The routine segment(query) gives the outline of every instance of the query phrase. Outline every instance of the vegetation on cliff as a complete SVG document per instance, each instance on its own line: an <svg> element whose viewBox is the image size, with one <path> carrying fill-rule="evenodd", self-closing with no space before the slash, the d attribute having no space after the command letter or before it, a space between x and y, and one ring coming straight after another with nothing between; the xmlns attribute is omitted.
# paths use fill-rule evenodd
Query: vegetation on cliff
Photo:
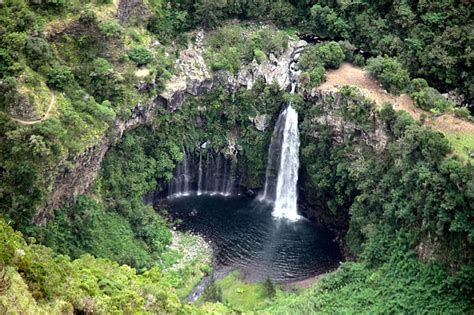
<svg viewBox="0 0 474 315"><path fill-rule="evenodd" d="M466 96L462 103L474 99L471 4L465 1L242 1L176 0L118 1L0 0L0 250L0 309L15 313L209 313L219 314L253 310L271 314L367 312L371 313L426 312L459 313L471 311L474 282L474 169L471 161L456 157L458 146L473 146L472 135L443 135L387 105L380 110L350 87L340 88L340 109L330 113L345 124L341 132L322 122L322 102L335 103L332 95L314 104L310 90L324 82L326 70L337 68L344 60L361 65L391 93L409 93L417 107L437 115L449 111L468 121L474 120L467 109L440 94L455 89ZM193 152L198 148L239 158L244 187L257 190L263 183L268 143L279 110L290 98L300 114L302 174L301 193L309 207L328 222L343 222L337 226L349 255L358 261L346 263L308 289L293 295L273 288L273 284L244 284L234 274L216 282L208 290L212 303L187 304L182 302L198 279L211 271L207 261L198 259L176 264L181 254L173 247L169 221L163 208L159 214L142 200L146 192L163 189L177 163L182 160L184 148ZM225 70L235 75L243 64L277 58L288 46L289 35L274 26L295 28L324 40L303 51L300 61L302 96L282 92L278 85L257 81L252 89L236 91L218 85L211 92L189 99L173 112L160 107L149 124L122 134L124 123L135 114L134 107L153 101L173 72L173 62L199 26L210 31L204 42L205 59L213 71ZM85 195L66 196L58 209L48 209L56 179L73 170L79 157L100 144L104 138L110 146L97 179ZM370 135L382 129L388 146L383 150L374 147ZM42 227L33 224L35 216L41 210L51 221ZM262 18L275 25L256 28L251 19ZM255 119L264 115L268 119L266 128L256 129ZM223 26L232 18L251 22L243 26L236 22Z"/></svg>

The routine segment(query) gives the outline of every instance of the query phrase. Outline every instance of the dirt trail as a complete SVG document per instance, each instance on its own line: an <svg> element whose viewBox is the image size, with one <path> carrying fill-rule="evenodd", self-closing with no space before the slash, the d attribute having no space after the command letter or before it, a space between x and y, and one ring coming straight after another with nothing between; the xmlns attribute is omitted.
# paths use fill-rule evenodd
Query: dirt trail
<svg viewBox="0 0 474 315"><path fill-rule="evenodd" d="M21 124L30 125L42 122L43 121L48 118L51 110L54 105L55 105L56 101L56 96L54 92L52 92L51 97L48 108L46 112L40 119L34 120L23 120L15 118L11 118L15 121Z"/></svg>
<svg viewBox="0 0 474 315"><path fill-rule="evenodd" d="M411 114L415 119L419 119L421 113L425 113L428 117L425 122L425 125L429 125L438 130L446 134L469 133L474 134L474 124L468 122L464 120L454 117L450 112L437 117L430 117L431 113L427 112L415 107L413 101L408 95L404 94L397 96L393 95L382 89L376 80L372 78L362 69L354 66L348 63L343 63L339 69L335 70L331 70L326 73L326 81L318 88L322 90L336 90L345 85L352 85L357 87L364 96L376 102L379 107L385 102L390 102L396 110L404 110Z"/></svg>

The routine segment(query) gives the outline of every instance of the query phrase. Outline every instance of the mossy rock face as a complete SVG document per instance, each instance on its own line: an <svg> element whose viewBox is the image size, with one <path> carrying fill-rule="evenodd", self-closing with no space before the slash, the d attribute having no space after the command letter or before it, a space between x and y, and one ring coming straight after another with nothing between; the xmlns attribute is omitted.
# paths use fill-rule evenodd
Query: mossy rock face
<svg viewBox="0 0 474 315"><path fill-rule="evenodd" d="M118 8L117 16L121 24L127 26L132 25L136 25L140 23L140 21L145 21L152 15L152 11L151 11L143 0L120 0Z"/></svg>

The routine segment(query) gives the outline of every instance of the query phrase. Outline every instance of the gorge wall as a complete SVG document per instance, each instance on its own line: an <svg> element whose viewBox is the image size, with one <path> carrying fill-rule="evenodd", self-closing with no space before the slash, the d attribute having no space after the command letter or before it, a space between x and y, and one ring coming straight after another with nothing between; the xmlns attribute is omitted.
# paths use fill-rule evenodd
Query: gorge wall
<svg viewBox="0 0 474 315"><path fill-rule="evenodd" d="M241 88L250 89L258 79L262 79L268 84L276 81L282 89L286 89L290 86L289 67L295 56L295 52L300 51L307 43L303 41L289 41L288 47L280 57L276 58L272 53L268 59L258 64L254 59L249 65L243 65L241 70L235 76L227 71L211 72L204 60L203 32L197 32L195 43L180 53L180 56L175 63L176 72L167 83L163 92L156 97L146 102L137 104L128 119L117 119L113 127L101 138L99 142L77 156L68 157L68 161L64 161L63 165L59 167L59 174L55 176L51 188L51 192L44 207L38 211L34 219L35 224L44 225L54 216L53 211L78 194L85 194L96 178L103 159L110 146L117 142L125 131L150 122L156 114L156 110L161 107L172 112L182 105L188 97L201 95L217 86L223 86L227 92L237 91ZM148 84L144 82L138 88L143 90L156 88L154 84Z"/></svg>

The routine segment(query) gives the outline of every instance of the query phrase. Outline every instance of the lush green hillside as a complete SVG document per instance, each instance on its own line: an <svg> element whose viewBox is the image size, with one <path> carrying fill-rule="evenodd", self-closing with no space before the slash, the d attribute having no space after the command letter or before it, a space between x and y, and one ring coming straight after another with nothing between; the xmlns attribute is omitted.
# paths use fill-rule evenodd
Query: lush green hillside
<svg viewBox="0 0 474 315"><path fill-rule="evenodd" d="M423 123L431 116L457 117L448 121L470 124L473 120L468 109L441 94L454 89L464 97L463 105L474 99L472 4L468 1L267 1L183 0L167 2L161 0L125 1L5 0L0 5L0 312L34 314L93 313L216 314L251 312L267 314L352 313L471 313L474 298L474 168L468 151L473 150L472 134L460 129L446 136ZM236 272L212 282L195 305L184 302L194 284L213 271L206 250L187 260L186 249L199 246L201 238L175 232L164 208L158 213L142 199L147 192L163 189L183 155L184 148L190 151L206 142L207 150L224 151L229 147L238 148L243 187L256 190L263 186L270 136L281 106L291 100L300 115L301 149L300 191L308 217L317 217L335 230L350 262L317 280L311 288L293 292L269 282L252 284L242 282ZM280 57L296 31L325 39L308 47L300 57L300 95L291 95L273 84L256 81L252 89L231 90L224 86L188 99L173 112L160 107L148 124L120 133L125 121L135 114L134 108L155 100L176 70L175 60L196 38L196 29L204 28L203 57L211 72L227 71L235 76L244 64L261 64ZM420 121L402 111L396 111L388 104L379 109L353 87L342 87L325 101L343 106L332 117L358 129L341 135L340 131L321 123L322 105L310 92L325 81L327 70L337 69L345 61L361 66L391 94L408 93L420 113ZM55 181L74 169L78 160L106 142L106 153L92 186L84 194L63 196L59 207L50 208ZM376 150L366 139L382 129L387 139L387 150ZM258 115L268 115L266 131L257 130L253 119ZM40 227L34 217L39 213L47 213L48 224ZM264 19L265 27L254 21Z"/></svg>

